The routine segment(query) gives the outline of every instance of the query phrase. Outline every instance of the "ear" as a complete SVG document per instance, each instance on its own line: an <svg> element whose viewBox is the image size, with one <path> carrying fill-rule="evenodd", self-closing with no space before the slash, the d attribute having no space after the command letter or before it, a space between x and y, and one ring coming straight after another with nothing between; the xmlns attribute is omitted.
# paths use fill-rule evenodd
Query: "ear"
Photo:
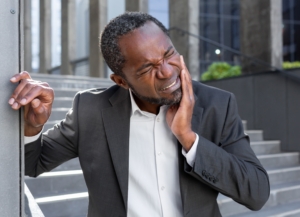
<svg viewBox="0 0 300 217"><path fill-rule="evenodd" d="M111 80L121 87L125 89L129 89L129 87L126 81L122 76L114 74L111 74L110 77Z"/></svg>

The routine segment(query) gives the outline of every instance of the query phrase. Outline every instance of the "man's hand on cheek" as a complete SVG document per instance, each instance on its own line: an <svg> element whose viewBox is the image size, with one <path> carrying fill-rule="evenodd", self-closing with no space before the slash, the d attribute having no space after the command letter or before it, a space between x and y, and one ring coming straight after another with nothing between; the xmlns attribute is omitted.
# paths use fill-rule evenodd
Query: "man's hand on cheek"
<svg viewBox="0 0 300 217"><path fill-rule="evenodd" d="M182 56L180 56L181 66L181 71L180 75L182 92L182 98L180 103L176 105L170 106L167 112L166 117L167 122L171 130L186 151L188 152L196 139L196 134L192 130L191 122L193 113L194 104L195 102L194 97L191 77L187 69Z"/></svg>

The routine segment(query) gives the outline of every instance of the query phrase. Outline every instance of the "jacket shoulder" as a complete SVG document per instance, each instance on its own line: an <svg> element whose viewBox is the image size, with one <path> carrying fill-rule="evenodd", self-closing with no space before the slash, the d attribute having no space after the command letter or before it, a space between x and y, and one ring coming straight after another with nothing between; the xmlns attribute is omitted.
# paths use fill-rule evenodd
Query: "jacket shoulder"
<svg viewBox="0 0 300 217"><path fill-rule="evenodd" d="M202 105L205 105L213 103L217 103L217 104L221 103L221 104L225 103L227 104L229 99L233 96L233 94L227 91L221 89L206 85L202 83L195 81L193 81L193 87L194 93L200 101Z"/></svg>

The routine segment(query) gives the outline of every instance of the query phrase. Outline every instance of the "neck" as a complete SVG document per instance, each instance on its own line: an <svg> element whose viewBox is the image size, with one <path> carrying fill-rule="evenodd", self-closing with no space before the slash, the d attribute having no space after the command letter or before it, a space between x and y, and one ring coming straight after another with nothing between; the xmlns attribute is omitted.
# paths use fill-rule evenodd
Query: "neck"
<svg viewBox="0 0 300 217"><path fill-rule="evenodd" d="M158 114L160 109L160 105L156 104L153 104L139 98L138 98L134 93L132 94L135 101L137 105L140 109L140 110L155 114L157 115Z"/></svg>

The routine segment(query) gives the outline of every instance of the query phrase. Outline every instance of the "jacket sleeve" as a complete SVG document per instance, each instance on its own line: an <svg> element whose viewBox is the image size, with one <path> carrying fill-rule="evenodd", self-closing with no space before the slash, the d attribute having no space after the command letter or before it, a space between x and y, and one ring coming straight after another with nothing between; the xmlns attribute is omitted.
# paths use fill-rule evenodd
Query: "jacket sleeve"
<svg viewBox="0 0 300 217"><path fill-rule="evenodd" d="M249 137L244 132L242 122L238 114L236 102L233 94L232 93L229 99L225 121L220 139L220 144L215 144L200 135L199 138L195 162L191 168L186 161L184 167L186 172L212 188L240 203L252 210L260 210L269 198L270 190L269 179L267 173L258 160L250 146Z"/></svg>
<svg viewBox="0 0 300 217"><path fill-rule="evenodd" d="M65 119L58 124L56 124L53 128L42 134L40 138L33 142L29 143L25 145L25 175L36 177L42 173L49 171L53 169L66 161L67 161L78 156L77 142L78 138L78 127L79 125L77 115L78 106L80 95L81 94L77 94L73 102L73 106L68 112Z"/></svg>

